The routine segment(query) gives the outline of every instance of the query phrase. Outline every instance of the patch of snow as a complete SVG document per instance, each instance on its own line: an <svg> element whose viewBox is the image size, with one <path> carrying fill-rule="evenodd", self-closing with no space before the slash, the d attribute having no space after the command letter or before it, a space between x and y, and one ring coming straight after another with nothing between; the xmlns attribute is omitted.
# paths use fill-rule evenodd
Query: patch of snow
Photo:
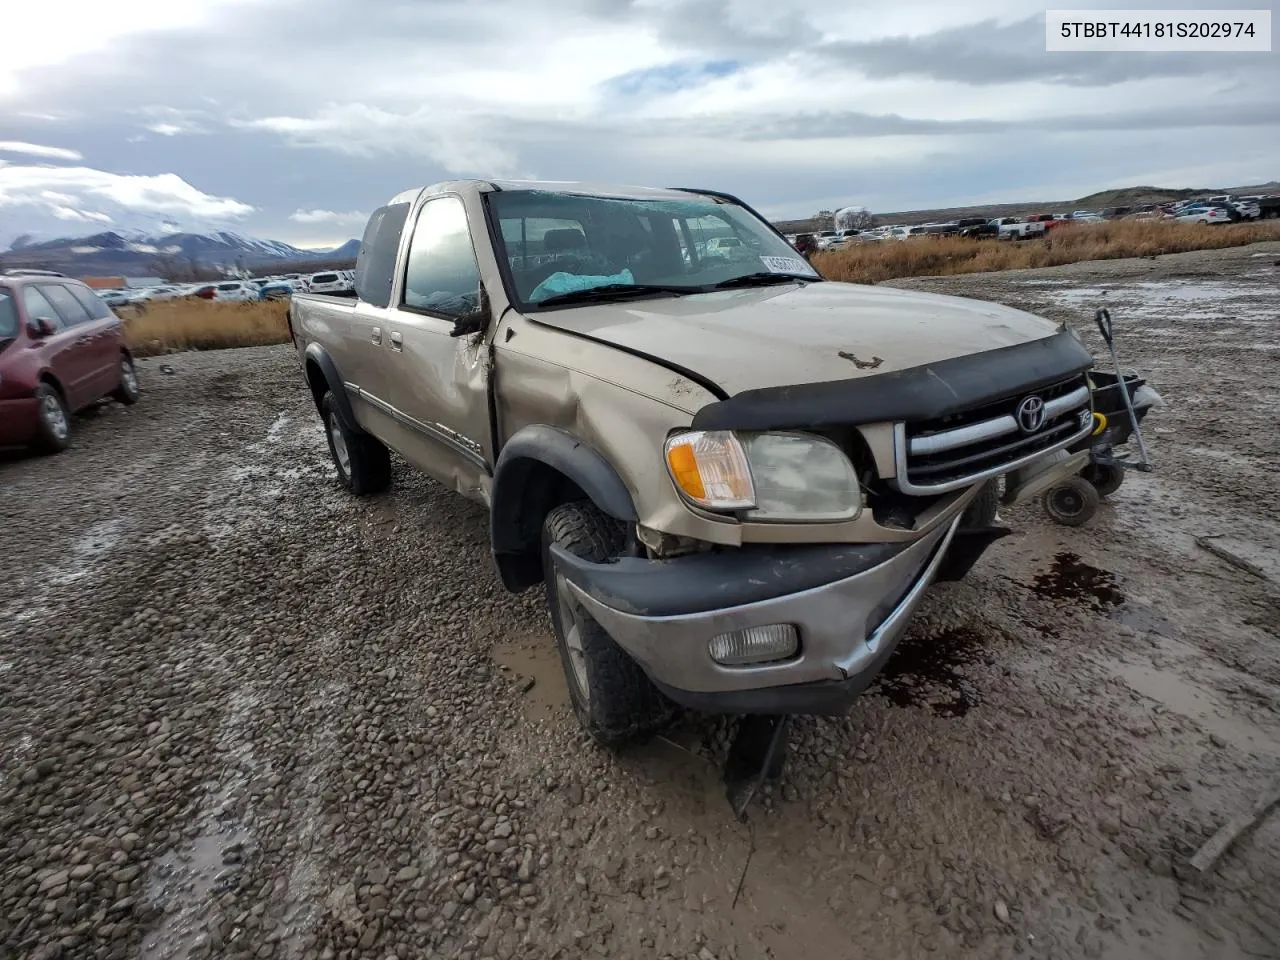
<svg viewBox="0 0 1280 960"><path fill-rule="evenodd" d="M266 441L274 443L281 441L284 429L289 422L289 417L281 412L269 427L267 432Z"/></svg>
<svg viewBox="0 0 1280 960"><path fill-rule="evenodd" d="M63 586L82 578L90 573L96 561L112 550L118 541L122 520L118 518L110 518L91 525L86 532L72 541L70 547L70 557L63 570L53 577L53 582Z"/></svg>

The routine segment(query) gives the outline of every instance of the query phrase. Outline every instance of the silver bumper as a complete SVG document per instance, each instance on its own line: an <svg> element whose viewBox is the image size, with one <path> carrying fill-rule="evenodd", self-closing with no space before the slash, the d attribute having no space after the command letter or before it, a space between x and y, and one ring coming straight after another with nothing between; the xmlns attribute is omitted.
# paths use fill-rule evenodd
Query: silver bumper
<svg viewBox="0 0 1280 960"><path fill-rule="evenodd" d="M814 588L744 605L685 615L647 617L624 612L597 600L572 581L568 585L584 608L661 686L696 693L724 693L824 681L847 681L865 672L877 671L899 638L936 573L959 522L959 518L939 527L885 562L857 574ZM712 637L728 631L779 623L795 624L801 641L798 656L783 662L734 667L722 666L710 657L707 644Z"/></svg>

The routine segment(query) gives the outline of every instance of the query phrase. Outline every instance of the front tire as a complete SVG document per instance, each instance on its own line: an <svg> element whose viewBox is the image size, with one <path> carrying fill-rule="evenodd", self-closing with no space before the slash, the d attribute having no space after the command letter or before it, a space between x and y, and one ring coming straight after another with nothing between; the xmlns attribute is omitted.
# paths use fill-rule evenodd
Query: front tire
<svg viewBox="0 0 1280 960"><path fill-rule="evenodd" d="M341 484L356 496L367 496L385 491L390 486L391 476L390 458L388 448L370 434L349 429L343 421L331 392L326 392L321 404L321 412L329 447Z"/></svg>
<svg viewBox="0 0 1280 960"><path fill-rule="evenodd" d="M70 415L66 404L58 390L48 383L41 383L36 389L38 427L35 447L42 452L51 454L62 452L70 445Z"/></svg>
<svg viewBox="0 0 1280 960"><path fill-rule="evenodd" d="M574 711L583 729L597 742L610 747L646 739L669 723L677 708L653 684L645 673L586 611L569 590L564 574L557 569L550 548L553 542L574 555L593 562L604 562L621 554L625 539L623 527L586 500L556 506L545 518L542 533L542 554L546 594L557 644Z"/></svg>
<svg viewBox="0 0 1280 960"><path fill-rule="evenodd" d="M140 388L135 367L132 359L126 355L122 354L120 364L118 387L112 392L111 397L124 405L132 405L138 402L140 395Z"/></svg>

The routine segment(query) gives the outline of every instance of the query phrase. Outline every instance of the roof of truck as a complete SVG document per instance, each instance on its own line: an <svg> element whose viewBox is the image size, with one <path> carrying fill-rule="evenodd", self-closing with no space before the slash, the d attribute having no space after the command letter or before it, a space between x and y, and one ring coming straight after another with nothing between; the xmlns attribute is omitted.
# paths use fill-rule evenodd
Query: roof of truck
<svg viewBox="0 0 1280 960"><path fill-rule="evenodd" d="M659 188L585 181L487 180L472 179L439 182L428 186L404 191L393 198L391 202L412 202L420 194L430 195L447 192L542 191L631 199L668 200L689 199L692 190L673 188Z"/></svg>

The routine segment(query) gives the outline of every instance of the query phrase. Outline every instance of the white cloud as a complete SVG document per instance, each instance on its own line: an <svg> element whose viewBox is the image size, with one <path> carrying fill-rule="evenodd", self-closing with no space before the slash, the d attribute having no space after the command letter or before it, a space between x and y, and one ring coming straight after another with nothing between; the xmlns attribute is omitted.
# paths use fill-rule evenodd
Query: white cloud
<svg viewBox="0 0 1280 960"><path fill-rule="evenodd" d="M21 90L20 76L24 70L64 63L78 55L109 50L114 42L130 35L199 25L225 13L226 7L256 3L260 0L186 0L177 4L171 0L116 0L108 4L86 3L82 0L41 0L37 3L11 3L5 10L6 34L11 37L42 38L42 42L10 43L0 61L0 96Z"/></svg>
<svg viewBox="0 0 1280 960"><path fill-rule="evenodd" d="M339 212L322 209L305 210L299 209L289 216L290 221L303 224L316 224L323 223L356 225L365 223L368 218L367 214L357 211Z"/></svg>
<svg viewBox="0 0 1280 960"><path fill-rule="evenodd" d="M26 232L46 232L60 221L93 224L117 223L123 228L154 229L158 221L180 222L190 227L239 220L255 211L252 206L235 199L206 194L175 174L145 175L124 175L81 166L69 167L0 165L0 207L5 208L4 226L7 237Z"/></svg>
<svg viewBox="0 0 1280 960"><path fill-rule="evenodd" d="M74 161L83 160L82 154L74 150L58 147L15 141L0 141L0 152L15 153L44 159Z"/></svg>
<svg viewBox="0 0 1280 960"><path fill-rule="evenodd" d="M503 134L479 118L444 114L430 107L421 107L408 112L395 112L362 103L326 104L310 116L271 116L245 122L241 126L278 133L294 145L323 148L361 157L370 157L387 153L428 158L438 164L448 173L463 176L472 175L513 176L517 174L516 152L504 142Z"/></svg>

